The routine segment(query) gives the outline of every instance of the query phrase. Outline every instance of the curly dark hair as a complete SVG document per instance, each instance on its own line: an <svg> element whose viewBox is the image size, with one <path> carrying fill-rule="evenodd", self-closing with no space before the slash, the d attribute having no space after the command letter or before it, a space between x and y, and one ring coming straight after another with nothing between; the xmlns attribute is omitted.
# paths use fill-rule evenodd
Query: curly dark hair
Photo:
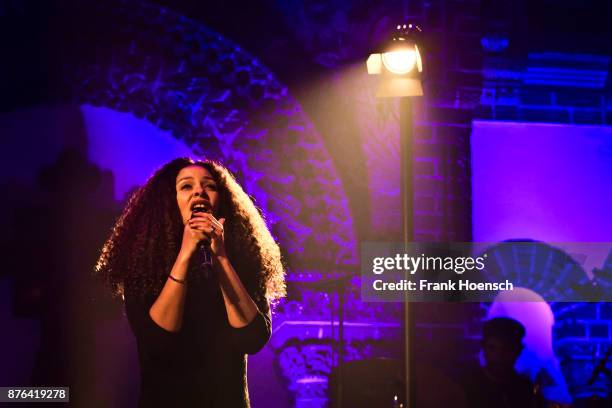
<svg viewBox="0 0 612 408"><path fill-rule="evenodd" d="M145 184L133 194L113 228L111 235L103 247L95 269L116 295L123 295L124 286L129 284L132 292L141 295L159 293L179 253L184 226L176 200L175 184L177 175L184 167L198 165L208 170L216 181L220 197L219 218L224 218L225 243L228 257L245 286L255 301L265 299L273 301L285 295L284 271L279 247L271 235L259 210L226 168L215 161L195 161L188 158L178 158L166 164L154 173Z"/></svg>

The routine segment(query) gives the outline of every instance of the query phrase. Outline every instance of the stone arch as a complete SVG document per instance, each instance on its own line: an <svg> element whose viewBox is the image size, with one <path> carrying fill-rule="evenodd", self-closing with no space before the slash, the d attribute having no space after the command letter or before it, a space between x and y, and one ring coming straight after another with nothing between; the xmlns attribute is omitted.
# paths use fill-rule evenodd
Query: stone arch
<svg viewBox="0 0 612 408"><path fill-rule="evenodd" d="M288 91L262 63L237 45L200 23L158 5L119 1L97 2L95 7L79 9L80 20L56 38L63 46L53 49L57 54L50 70L52 89L45 93L44 102L86 104L130 113L167 131L186 145L197 155L222 161L234 172L267 216L277 238L287 250L288 263L304 269L329 269L338 264L356 264L355 235L345 193L321 138Z"/></svg>

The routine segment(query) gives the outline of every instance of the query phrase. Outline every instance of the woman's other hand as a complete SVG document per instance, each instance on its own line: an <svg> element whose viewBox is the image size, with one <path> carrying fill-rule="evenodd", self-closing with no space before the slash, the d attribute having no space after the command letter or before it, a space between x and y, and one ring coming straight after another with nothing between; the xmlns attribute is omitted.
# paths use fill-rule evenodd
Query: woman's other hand
<svg viewBox="0 0 612 408"><path fill-rule="evenodd" d="M204 212L200 212L198 213L194 213L192 218L188 222L186 226L186 231L188 227L198 237L202 236L201 240L210 242L211 251L215 257L226 257L224 238L224 225L225 219L221 217L218 221L212 214Z"/></svg>

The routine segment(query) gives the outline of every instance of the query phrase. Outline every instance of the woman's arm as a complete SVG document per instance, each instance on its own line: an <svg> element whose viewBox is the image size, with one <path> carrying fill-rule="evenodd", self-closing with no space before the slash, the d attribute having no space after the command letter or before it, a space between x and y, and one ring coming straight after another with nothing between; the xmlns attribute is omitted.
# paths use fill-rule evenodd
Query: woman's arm
<svg viewBox="0 0 612 408"><path fill-rule="evenodd" d="M222 293L230 325L235 328L240 328L249 324L258 313L258 307L248 293L230 262L226 254L224 238L224 218L217 219L209 213L196 213L188 224L196 230L203 232L211 241L211 251L213 255L213 266L218 274Z"/></svg>
<svg viewBox="0 0 612 408"><path fill-rule="evenodd" d="M227 314L230 325L235 328L241 328L251 323L258 313L258 307L248 293L227 257L216 257L214 265L218 272L221 290L222 292Z"/></svg>
<svg viewBox="0 0 612 408"><path fill-rule="evenodd" d="M213 255L213 266L218 275L229 324L232 329L231 336L237 349L245 353L253 354L260 350L267 342L271 334L271 320L269 304L265 298L261 299L256 303L247 291L230 262L226 254L224 242L224 231L223 227L225 219L221 218L217 220L212 215L205 213L198 213L189 223L194 229L204 232L211 240L211 251Z"/></svg>
<svg viewBox="0 0 612 408"><path fill-rule="evenodd" d="M219 275L219 279L229 323L231 327L231 339L236 349L243 353L254 354L263 348L270 338L272 329L270 309L268 301L264 298L255 303L244 287L241 281L227 258L217 258L216 265Z"/></svg>
<svg viewBox="0 0 612 408"><path fill-rule="evenodd" d="M159 295L149 310L149 314L151 318L157 325L166 330L172 332L177 332L181 329L183 320L184 305L186 296L187 286L186 280L188 271L189 262L197 247L198 243L204 236L202 232L192 229L189 225L185 225L181 249L174 264L167 280Z"/></svg>
<svg viewBox="0 0 612 408"><path fill-rule="evenodd" d="M151 318L157 325L166 330L172 332L176 332L180 330L182 326L183 315L186 292L186 280L189 262L189 257L183 254L179 253L171 271L170 275L178 280L183 281L182 284L170 278L168 278L158 297L149 310L149 314Z"/></svg>
<svg viewBox="0 0 612 408"><path fill-rule="evenodd" d="M224 218L217 219L209 213L196 213L193 218L189 221L189 225L196 230L204 233L211 241L211 251L213 255L213 266L218 274L222 293L230 325L235 328L241 328L251 323L258 313L258 308L253 300L245 288L229 260L226 253L224 239Z"/></svg>

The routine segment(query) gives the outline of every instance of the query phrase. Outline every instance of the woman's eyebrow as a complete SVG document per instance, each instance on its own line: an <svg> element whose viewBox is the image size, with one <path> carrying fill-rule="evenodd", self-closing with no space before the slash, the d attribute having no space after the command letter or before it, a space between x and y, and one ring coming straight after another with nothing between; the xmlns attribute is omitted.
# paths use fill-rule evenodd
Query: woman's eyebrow
<svg viewBox="0 0 612 408"><path fill-rule="evenodd" d="M177 184L184 180L190 179L194 179L194 177L192 176L186 176L179 179L177 180ZM209 180L214 182L216 183L215 179L212 177L208 176L204 176L203 179Z"/></svg>
<svg viewBox="0 0 612 408"><path fill-rule="evenodd" d="M180 181L188 179L193 179L193 177L191 176L187 176L185 177L180 178L182 179L178 179L176 183L178 184Z"/></svg>

